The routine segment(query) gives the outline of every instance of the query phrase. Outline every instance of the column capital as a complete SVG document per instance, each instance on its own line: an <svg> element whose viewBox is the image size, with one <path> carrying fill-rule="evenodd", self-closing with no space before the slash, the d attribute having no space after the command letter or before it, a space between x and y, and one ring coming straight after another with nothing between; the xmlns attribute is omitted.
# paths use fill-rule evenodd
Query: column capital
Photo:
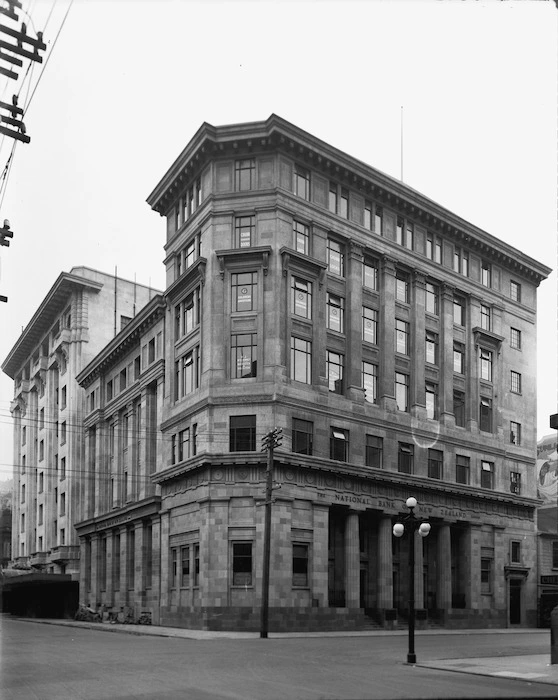
<svg viewBox="0 0 558 700"><path fill-rule="evenodd" d="M363 257L363 245L353 240L351 240L349 244L350 248L350 257L358 260L361 261Z"/></svg>
<svg viewBox="0 0 558 700"><path fill-rule="evenodd" d="M396 260L386 255L382 255L381 260L382 268L385 274L389 274L395 277L396 273Z"/></svg>
<svg viewBox="0 0 558 700"><path fill-rule="evenodd" d="M455 287L446 283L442 283L441 288L441 295L442 299L452 302L454 295L455 291Z"/></svg>
<svg viewBox="0 0 558 700"><path fill-rule="evenodd" d="M423 272L416 269L413 272L413 280L414 284L416 287L425 288L426 282L426 276Z"/></svg>

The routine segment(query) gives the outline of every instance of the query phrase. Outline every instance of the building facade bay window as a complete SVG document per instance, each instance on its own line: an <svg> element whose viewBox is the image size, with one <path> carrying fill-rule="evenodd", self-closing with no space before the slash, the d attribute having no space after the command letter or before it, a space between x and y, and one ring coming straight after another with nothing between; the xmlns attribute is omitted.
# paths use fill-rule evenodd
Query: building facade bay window
<svg viewBox="0 0 558 700"><path fill-rule="evenodd" d="M481 328L487 331L491 331L491 325L492 325L491 321L492 311L490 307L481 303L480 309L481 319Z"/></svg>
<svg viewBox="0 0 558 700"><path fill-rule="evenodd" d="M519 446L521 445L521 424L517 422L510 421L510 443Z"/></svg>
<svg viewBox="0 0 558 700"><path fill-rule="evenodd" d="M248 272L244 273L233 273L231 276L231 286L232 312L240 312L251 311L255 310L257 292L258 278L257 272Z"/></svg>
<svg viewBox="0 0 558 700"><path fill-rule="evenodd" d="M200 290L197 288L192 292L182 301L175 306L175 338L177 339L186 335L199 326L200 320Z"/></svg>
<svg viewBox="0 0 558 700"><path fill-rule="evenodd" d="M235 248L243 248L253 246L255 239L255 216L251 215L241 216L235 217Z"/></svg>
<svg viewBox="0 0 558 700"><path fill-rule="evenodd" d="M439 290L438 286L432 283L428 282L426 284L426 311L434 315L439 315Z"/></svg>
<svg viewBox="0 0 558 700"><path fill-rule="evenodd" d="M233 334L231 337L231 378L235 379L257 377L257 336L254 332L246 334Z"/></svg>
<svg viewBox="0 0 558 700"><path fill-rule="evenodd" d="M468 485L470 482L470 458L466 456L460 455L456 455L456 483Z"/></svg>
<svg viewBox="0 0 558 700"><path fill-rule="evenodd" d="M398 471L402 473L412 474L414 469L414 446L411 444L399 442L398 445Z"/></svg>
<svg viewBox="0 0 558 700"><path fill-rule="evenodd" d="M290 370L290 378L296 381L308 384L312 384L312 345L311 341L306 340L292 336L291 341Z"/></svg>
<svg viewBox="0 0 558 700"><path fill-rule="evenodd" d="M255 188L255 171L256 167L254 158L236 160L235 165L235 187L236 191L247 191Z"/></svg>
<svg viewBox="0 0 558 700"><path fill-rule="evenodd" d="M492 269L490 263L484 262L483 261L481 269L481 284L486 287L491 288L492 284Z"/></svg>
<svg viewBox="0 0 558 700"><path fill-rule="evenodd" d="M230 416L230 452L247 451L254 451L256 448L256 415L244 415L240 416Z"/></svg>
<svg viewBox="0 0 558 700"><path fill-rule="evenodd" d="M292 418L292 452L300 454L313 455L313 423L309 421L295 418Z"/></svg>
<svg viewBox="0 0 558 700"><path fill-rule="evenodd" d="M396 352L405 355L409 355L410 346L409 341L409 323L399 319L396 319L395 324L395 328Z"/></svg>
<svg viewBox="0 0 558 700"><path fill-rule="evenodd" d="M292 583L293 587L308 587L309 583L309 545L305 543L293 543L292 548L292 568L293 576Z"/></svg>
<svg viewBox="0 0 558 700"><path fill-rule="evenodd" d="M439 450L433 449L428 449L428 477L433 479L437 479L439 480L443 479L443 452Z"/></svg>
<svg viewBox="0 0 558 700"><path fill-rule="evenodd" d="M396 300L406 303L410 303L410 286L409 277L405 272L398 271L396 274Z"/></svg>
<svg viewBox="0 0 558 700"><path fill-rule="evenodd" d="M510 298L514 301L521 302L521 285L515 281L511 280L510 283Z"/></svg>
<svg viewBox="0 0 558 700"><path fill-rule="evenodd" d="M362 283L364 287L371 290L378 291L379 287L379 264L377 259L365 258L362 267Z"/></svg>
<svg viewBox="0 0 558 700"><path fill-rule="evenodd" d="M425 391L426 413L428 419L434 420L438 418L438 386L433 383L426 383L425 387Z"/></svg>
<svg viewBox="0 0 558 700"><path fill-rule="evenodd" d="M521 349L521 331L512 327L510 330L510 347L514 349Z"/></svg>
<svg viewBox="0 0 558 700"><path fill-rule="evenodd" d="M345 259L344 248L342 244L335 240L328 238L327 245L327 268L330 273L343 277L345 273Z"/></svg>
<svg viewBox="0 0 558 700"><path fill-rule="evenodd" d="M521 473L516 471L510 471L510 491L512 494L519 495L521 494Z"/></svg>
<svg viewBox="0 0 558 700"><path fill-rule="evenodd" d="M510 390L512 393L521 394L522 386L521 378L521 374L511 369L510 374Z"/></svg>
<svg viewBox="0 0 558 700"><path fill-rule="evenodd" d="M488 461L482 460L481 463L481 488L492 489L494 488L494 463Z"/></svg>
<svg viewBox="0 0 558 700"><path fill-rule="evenodd" d="M349 431L343 429L332 427L330 434L330 459L338 461L347 462L349 461Z"/></svg>
<svg viewBox="0 0 558 700"><path fill-rule="evenodd" d="M438 363L438 354L439 339L438 334L431 331L427 331L425 338L425 358L427 363L437 365Z"/></svg>
<svg viewBox="0 0 558 700"><path fill-rule="evenodd" d="M488 432L493 432L493 418L492 399L484 397L481 397L480 401L479 412L479 426L481 431Z"/></svg>
<svg viewBox="0 0 558 700"><path fill-rule="evenodd" d="M365 462L366 466L380 469L383 468L383 438L371 435L366 435L366 441Z"/></svg>
<svg viewBox="0 0 558 700"><path fill-rule="evenodd" d="M333 392L341 394L344 389L343 385L344 375L344 355L328 350L326 353L326 374L327 374L329 390Z"/></svg>
<svg viewBox="0 0 558 700"><path fill-rule="evenodd" d="M297 277L291 277L291 312L295 315L307 319L312 319L312 283Z"/></svg>
<svg viewBox="0 0 558 700"><path fill-rule="evenodd" d="M493 353L487 349L481 348L480 351L480 378L488 382L492 382L493 370Z"/></svg>
<svg viewBox="0 0 558 700"><path fill-rule="evenodd" d="M232 585L245 587L253 585L253 552L252 554L253 545L251 541L244 542L232 542Z"/></svg>
<svg viewBox="0 0 558 700"><path fill-rule="evenodd" d="M409 410L409 375L397 372L395 373L395 388L396 404L399 411L408 412Z"/></svg>
<svg viewBox="0 0 558 700"><path fill-rule="evenodd" d="M377 403L378 393L378 365L369 362L363 361L362 364L362 385L365 392L365 398L366 402L375 404Z"/></svg>
<svg viewBox="0 0 558 700"><path fill-rule="evenodd" d="M453 369L454 373L461 374L465 374L465 347L462 343L454 342L453 347Z"/></svg>
<svg viewBox="0 0 558 700"><path fill-rule="evenodd" d="M377 344L378 327L378 312L374 309L363 306L362 309L362 337L363 341L374 344Z"/></svg>
<svg viewBox="0 0 558 700"><path fill-rule="evenodd" d="M309 226L295 220L293 223L293 246L296 251L305 255L310 255L310 241Z"/></svg>
<svg viewBox="0 0 558 700"><path fill-rule="evenodd" d="M453 410L455 421L455 425L459 427L465 427L465 392L458 390L453 390Z"/></svg>
<svg viewBox="0 0 558 700"><path fill-rule="evenodd" d="M333 330L342 333L344 332L344 298L328 292L327 295L327 310L326 325L329 330Z"/></svg>
<svg viewBox="0 0 558 700"><path fill-rule="evenodd" d="M199 377L200 371L199 352L199 348L197 345L175 362L175 400L183 398L199 388Z"/></svg>
<svg viewBox="0 0 558 700"><path fill-rule="evenodd" d="M454 296L453 303L453 316L454 324L461 326L465 326L465 313L466 303L464 298L459 296Z"/></svg>

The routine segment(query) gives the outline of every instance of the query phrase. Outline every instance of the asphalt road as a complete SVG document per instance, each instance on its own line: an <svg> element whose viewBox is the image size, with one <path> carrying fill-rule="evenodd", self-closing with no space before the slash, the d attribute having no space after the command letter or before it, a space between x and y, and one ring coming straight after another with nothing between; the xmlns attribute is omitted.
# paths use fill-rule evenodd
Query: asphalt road
<svg viewBox="0 0 558 700"><path fill-rule="evenodd" d="M529 698L557 697L558 687L549 685L429 669L405 664L407 639L403 636L343 637L197 640L132 635L77 628L71 628L3 618L1 622L1 658L0 697L4 700L152 700L222 700L226 699L273 700L436 698ZM549 634L548 630L519 634L484 634L416 636L418 662L437 659L549 653Z"/></svg>

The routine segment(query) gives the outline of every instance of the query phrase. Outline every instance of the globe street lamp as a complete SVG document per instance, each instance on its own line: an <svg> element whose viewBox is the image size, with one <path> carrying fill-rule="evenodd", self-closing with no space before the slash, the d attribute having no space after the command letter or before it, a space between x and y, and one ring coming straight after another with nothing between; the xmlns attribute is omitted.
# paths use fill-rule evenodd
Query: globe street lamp
<svg viewBox="0 0 558 700"><path fill-rule="evenodd" d="M414 646L415 618L415 539L414 534L417 530L421 537L425 537L430 533L431 525L423 519L419 518L414 514L414 510L417 505L417 500L413 497L409 497L406 501L406 505L410 512L404 517L402 522L397 522L393 527L393 535L399 538L403 536L406 531L410 534L409 557L409 610L408 633L408 646L407 663L416 663L416 656Z"/></svg>

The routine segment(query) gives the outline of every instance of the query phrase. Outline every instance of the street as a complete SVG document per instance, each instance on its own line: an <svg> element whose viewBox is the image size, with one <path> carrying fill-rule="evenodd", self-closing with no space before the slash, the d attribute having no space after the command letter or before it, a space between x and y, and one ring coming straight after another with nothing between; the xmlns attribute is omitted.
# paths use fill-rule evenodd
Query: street
<svg viewBox="0 0 558 700"><path fill-rule="evenodd" d="M261 700L265 699L472 698L556 697L558 686L440 670L406 665L407 638L403 636L313 637L254 639L216 639L200 640L124 634L4 618L1 622L2 647L0 693L3 700L176 699L201 700L233 698ZM549 653L549 630L538 630L527 633L416 635L418 663L442 659L505 656Z"/></svg>

